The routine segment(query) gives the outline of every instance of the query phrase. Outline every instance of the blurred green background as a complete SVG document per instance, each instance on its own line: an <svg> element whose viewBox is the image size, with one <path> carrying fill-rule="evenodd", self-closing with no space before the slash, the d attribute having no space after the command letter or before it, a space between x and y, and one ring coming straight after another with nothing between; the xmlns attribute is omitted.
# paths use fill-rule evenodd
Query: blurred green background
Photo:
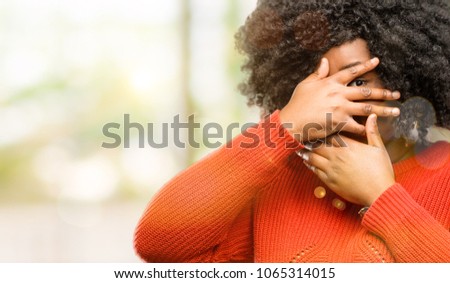
<svg viewBox="0 0 450 283"><path fill-rule="evenodd" d="M172 122L176 114L183 120L193 113L199 123L216 122L225 127L232 123L257 122L259 110L247 108L244 96L240 95L237 86L244 76L239 69L243 59L234 48L234 35L256 4L256 0L164 0L77 0L14 0L0 1L0 262L138 262L132 243L135 225L153 194L174 175L212 150L205 147L180 149L172 144L165 149L139 148L137 131L133 131L130 148L105 149L102 142L112 142L102 134L103 125L113 122L123 124L124 114L129 114L132 122L155 125L155 133L161 133L159 125ZM201 143L201 130L196 137Z"/></svg>

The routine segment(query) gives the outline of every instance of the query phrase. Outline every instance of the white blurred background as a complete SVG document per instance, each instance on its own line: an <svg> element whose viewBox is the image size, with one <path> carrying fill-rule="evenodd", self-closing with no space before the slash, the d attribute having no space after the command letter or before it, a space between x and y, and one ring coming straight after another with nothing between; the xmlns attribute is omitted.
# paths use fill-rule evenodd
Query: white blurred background
<svg viewBox="0 0 450 283"><path fill-rule="evenodd" d="M239 69L243 59L234 49L234 34L256 4L256 0L167 0L163 1L147 0L14 0L0 1L0 262L139 262L132 245L134 228L152 195L175 174L210 151L206 147L179 149L172 144L163 150L147 146L139 149L137 131L132 132L131 148L103 149L102 142L112 142L102 134L102 127L108 123L123 123L124 115L129 114L132 122L155 125L155 133L161 132L159 125L172 122L174 116L179 115L183 121L192 113L199 123L215 122L225 126L234 123L254 122L258 120L258 110L247 108L245 99L236 88L243 76ZM201 143L201 132L196 139Z"/></svg>

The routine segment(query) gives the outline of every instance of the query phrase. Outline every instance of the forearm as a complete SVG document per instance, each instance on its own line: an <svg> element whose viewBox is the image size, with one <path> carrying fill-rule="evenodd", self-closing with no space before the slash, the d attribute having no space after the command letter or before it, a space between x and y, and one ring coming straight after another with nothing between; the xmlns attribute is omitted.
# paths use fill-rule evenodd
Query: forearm
<svg viewBox="0 0 450 283"><path fill-rule="evenodd" d="M277 112L270 117L271 125L262 123L235 138L232 142L216 151L183 172L167 183L152 201L140 222L136 231L135 243L137 251L146 261L185 261L213 249L223 241L236 218L249 204L261 188L268 184L276 175L276 170L299 145L280 125Z"/></svg>
<svg viewBox="0 0 450 283"><path fill-rule="evenodd" d="M430 212L417 203L406 191L400 184L396 184L390 188L375 202L363 218L363 225L369 230L384 240L395 258L397 262L450 262L450 238L449 223L444 224L433 217ZM444 214L449 214L448 208L450 204L445 205L439 204ZM445 221L450 219L450 215L439 219Z"/></svg>

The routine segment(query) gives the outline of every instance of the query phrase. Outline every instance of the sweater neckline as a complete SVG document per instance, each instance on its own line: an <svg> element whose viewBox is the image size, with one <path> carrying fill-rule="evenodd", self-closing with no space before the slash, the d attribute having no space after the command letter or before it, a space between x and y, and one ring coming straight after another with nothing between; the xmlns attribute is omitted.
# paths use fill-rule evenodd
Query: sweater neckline
<svg viewBox="0 0 450 283"><path fill-rule="evenodd" d="M394 170L396 175L401 174L414 168L419 166L427 168L435 168L437 165L445 163L450 159L450 143L443 141L438 141L418 154L414 156L404 160L398 162L393 164Z"/></svg>

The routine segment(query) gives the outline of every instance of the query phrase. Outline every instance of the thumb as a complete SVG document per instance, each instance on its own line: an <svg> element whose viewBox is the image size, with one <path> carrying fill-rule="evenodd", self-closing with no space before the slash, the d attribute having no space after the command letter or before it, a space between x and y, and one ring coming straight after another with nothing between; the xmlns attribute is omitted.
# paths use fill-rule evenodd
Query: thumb
<svg viewBox="0 0 450 283"><path fill-rule="evenodd" d="M313 81L322 79L326 78L329 74L329 63L328 59L324 58L322 58L319 66L314 73L313 73L308 77L304 80L307 81Z"/></svg>
<svg viewBox="0 0 450 283"><path fill-rule="evenodd" d="M379 148L384 148L384 144L380 134L379 131L377 121L377 115L375 114L371 114L368 118L366 122L366 133L368 141L368 144Z"/></svg>

